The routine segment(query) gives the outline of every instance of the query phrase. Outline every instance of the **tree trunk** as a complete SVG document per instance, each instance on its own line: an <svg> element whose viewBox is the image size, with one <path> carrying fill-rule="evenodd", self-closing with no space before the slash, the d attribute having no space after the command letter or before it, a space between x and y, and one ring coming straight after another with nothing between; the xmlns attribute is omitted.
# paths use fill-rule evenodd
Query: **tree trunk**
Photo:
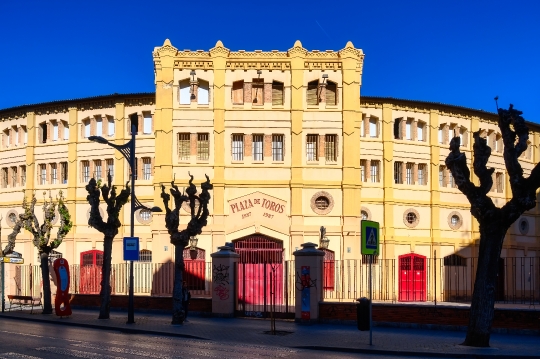
<svg viewBox="0 0 540 359"><path fill-rule="evenodd" d="M489 347L490 332L494 314L495 294L497 275L498 262L501 254L502 245L507 229L502 229L491 222L488 224L480 225L480 242L479 255L475 282L469 317L469 324L466 337L463 345L477 347Z"/></svg>
<svg viewBox="0 0 540 359"><path fill-rule="evenodd" d="M101 302L100 309L100 313L98 319L109 319L110 312L111 290L110 281L111 273L112 251L112 245L114 237L107 237L107 235L104 239L104 248L102 268L102 275L100 296Z"/></svg>
<svg viewBox="0 0 540 359"><path fill-rule="evenodd" d="M184 265L183 253L184 247L178 243L175 247L175 264L174 275L173 298L173 309L172 324L182 324L185 319L185 314L183 306L182 297L183 297L182 292L183 279Z"/></svg>
<svg viewBox="0 0 540 359"><path fill-rule="evenodd" d="M40 253L40 264L42 276L43 296L43 309L42 314L52 314L51 293L50 279L49 264L49 254L44 252Z"/></svg>

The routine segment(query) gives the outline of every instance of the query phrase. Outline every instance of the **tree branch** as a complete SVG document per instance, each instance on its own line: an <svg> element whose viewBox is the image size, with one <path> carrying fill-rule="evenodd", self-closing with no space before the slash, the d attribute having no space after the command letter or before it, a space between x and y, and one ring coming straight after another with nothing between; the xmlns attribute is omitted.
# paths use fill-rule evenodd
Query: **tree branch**
<svg viewBox="0 0 540 359"><path fill-rule="evenodd" d="M106 225L102 218L101 214L99 210L100 198L100 189L98 188L96 180L92 177L86 187L88 193L87 200L91 206L89 219L88 220L88 225L94 228L100 232L104 233L106 229Z"/></svg>

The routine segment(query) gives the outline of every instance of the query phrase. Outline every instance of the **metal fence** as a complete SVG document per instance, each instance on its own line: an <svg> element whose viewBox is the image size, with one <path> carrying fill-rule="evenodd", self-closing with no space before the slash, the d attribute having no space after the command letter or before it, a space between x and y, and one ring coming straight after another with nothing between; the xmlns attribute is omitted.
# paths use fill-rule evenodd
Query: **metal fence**
<svg viewBox="0 0 540 359"><path fill-rule="evenodd" d="M174 263L155 263L135 262L134 267L134 294L139 295L164 296L172 296L174 281ZM210 297L212 275L211 262L197 261L185 261L184 279L193 297ZM90 266L70 265L70 293L77 294L99 294L101 287L101 266ZM14 279L16 295L25 295L40 296L42 289L40 265L16 265ZM129 263L112 264L110 281L113 294L129 294ZM54 285L54 275L51 267L51 284Z"/></svg>
<svg viewBox="0 0 540 359"><path fill-rule="evenodd" d="M416 263L408 267L397 259L379 259L372 265L372 288L373 300L395 302L428 301L463 302L471 302L478 258L447 258L426 258L423 264ZM501 303L524 304L540 304L540 257L508 257L500 259L497 270L496 301ZM361 297L368 297L369 265L360 259L346 260L325 261L323 281L324 299L328 301L351 301Z"/></svg>

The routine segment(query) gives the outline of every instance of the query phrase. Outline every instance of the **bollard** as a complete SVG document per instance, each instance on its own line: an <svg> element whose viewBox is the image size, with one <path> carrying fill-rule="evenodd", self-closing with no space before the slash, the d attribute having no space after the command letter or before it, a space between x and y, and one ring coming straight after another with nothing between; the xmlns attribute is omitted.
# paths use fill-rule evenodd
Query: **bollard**
<svg viewBox="0 0 540 359"><path fill-rule="evenodd" d="M363 297L359 299L357 299L357 304L356 302L357 312L357 326L358 330L363 331L369 330L370 328L370 323L369 310L370 300L364 297Z"/></svg>

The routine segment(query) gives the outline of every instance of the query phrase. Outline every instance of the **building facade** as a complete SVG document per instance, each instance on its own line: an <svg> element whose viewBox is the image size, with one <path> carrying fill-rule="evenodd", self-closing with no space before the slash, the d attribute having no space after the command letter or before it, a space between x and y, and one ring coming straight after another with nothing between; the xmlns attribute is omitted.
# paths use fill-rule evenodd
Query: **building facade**
<svg viewBox="0 0 540 359"><path fill-rule="evenodd" d="M29 105L0 110L2 136L0 166L0 214L2 218L2 244L6 240L25 195L37 194L39 207L44 191L47 197L63 191L75 226L57 250L73 264L83 264L81 253L102 249L102 234L89 227L85 185L91 177L104 179L109 170L117 187L129 180L129 168L122 155L111 148L87 140L90 135L101 135L117 145L129 141L129 114L138 113L136 195L145 206L161 206L161 184L187 185L189 172L199 184L208 174L213 184L209 223L197 240L201 256L207 260L219 245L258 237L281 246L284 259L293 259L292 253L306 242L319 243L321 226L325 226L330 250L336 260L360 259L360 219L369 219L381 223L381 258L394 259L413 253L429 258L456 255L467 258L477 256L479 234L478 225L470 213L467 200L456 187L449 171L444 166L451 137L460 136L469 164L472 158L473 132L480 131L493 151L488 165L496 168L491 196L498 207L510 199L511 193L502 155L502 143L495 114L451 105L360 95L364 53L349 42L341 51L307 51L298 40L289 51L230 51L220 41L209 51L178 50L167 40L153 51L156 93L114 95ZM135 230L147 258L156 263L171 261L173 253L162 214L142 211L136 214ZM521 217L508 232L502 257L540 257L538 206ZM520 161L527 175L539 160L540 126L529 122L530 144ZM129 234L129 205L122 210L123 224L113 246L113 263L122 263L122 237ZM27 232L19 234L15 250L23 254L26 263L37 263L37 253ZM190 220L185 207L181 214L181 227Z"/></svg>

